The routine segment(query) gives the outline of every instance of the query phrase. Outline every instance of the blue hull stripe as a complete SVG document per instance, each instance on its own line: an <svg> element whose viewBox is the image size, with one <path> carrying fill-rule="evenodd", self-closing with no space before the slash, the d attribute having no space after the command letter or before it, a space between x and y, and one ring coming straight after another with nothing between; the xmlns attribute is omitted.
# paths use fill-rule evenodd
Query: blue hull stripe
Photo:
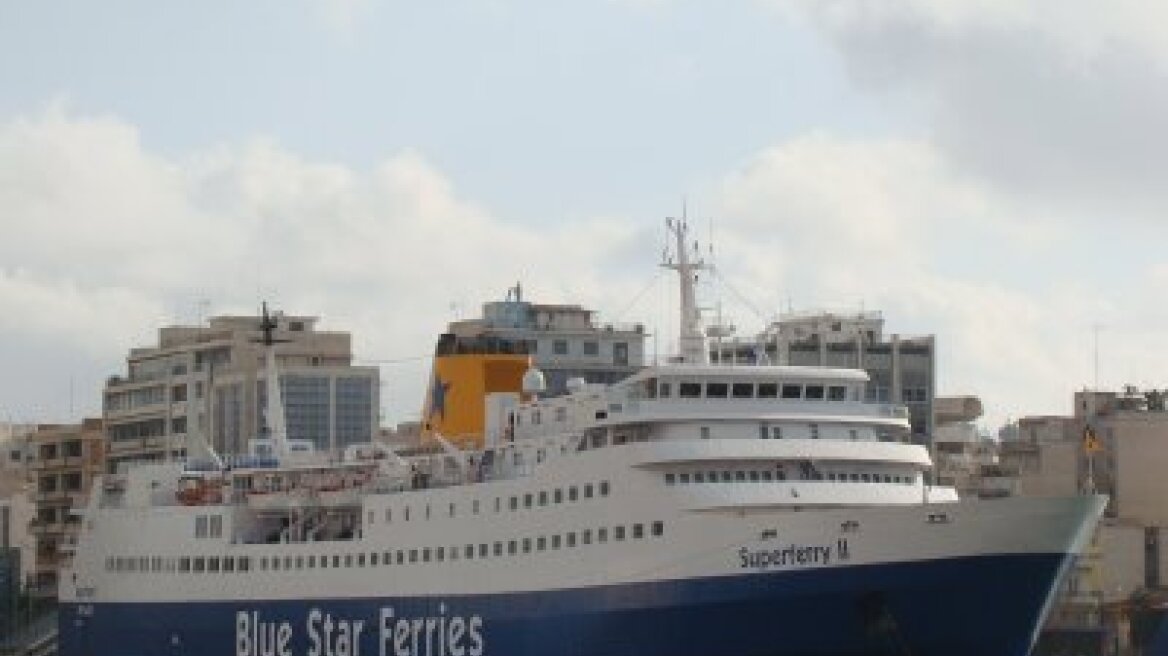
<svg viewBox="0 0 1168 656"><path fill-rule="evenodd" d="M711 578L537 592L463 596L231 602L66 604L61 611L60 656L314 656L308 621L313 608L338 620L362 620L361 632L354 644L338 644L336 627L329 645L320 644L315 656L521 656L848 656L852 655L1025 656L1051 589L1068 561L1063 554L985 556L907 563L737 575ZM280 650L279 623L288 623L286 649ZM248 627L241 642L238 622L245 611ZM381 613L388 607L394 613L381 632ZM265 628L257 638L254 611ZM482 622L474 636L470 627L476 616ZM315 634L323 638L323 625L316 624Z"/></svg>

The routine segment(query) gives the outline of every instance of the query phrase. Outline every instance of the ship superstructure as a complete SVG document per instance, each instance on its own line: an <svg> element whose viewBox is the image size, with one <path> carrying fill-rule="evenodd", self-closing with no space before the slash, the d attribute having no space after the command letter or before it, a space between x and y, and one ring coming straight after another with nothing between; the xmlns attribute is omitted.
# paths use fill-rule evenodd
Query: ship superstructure
<svg viewBox="0 0 1168 656"><path fill-rule="evenodd" d="M1027 654L1058 579L1090 534L1104 502L1098 497L960 502L952 489L926 485L930 459L924 447L907 442L907 415L902 407L863 401L864 372L813 367L709 365L693 298L693 265L687 257L684 222L673 222L683 312L680 362L650 367L610 387L574 382L565 396L542 399L540 372L528 370L518 391L485 394L482 448L460 449L435 432L424 450L409 455L371 444L334 456L296 447L279 436L253 442L251 453L197 466L193 462L144 465L105 480L89 503L73 564L62 580L61 647L64 656L180 653L249 656L518 656L545 652L586 655L925 654L1005 656Z"/></svg>

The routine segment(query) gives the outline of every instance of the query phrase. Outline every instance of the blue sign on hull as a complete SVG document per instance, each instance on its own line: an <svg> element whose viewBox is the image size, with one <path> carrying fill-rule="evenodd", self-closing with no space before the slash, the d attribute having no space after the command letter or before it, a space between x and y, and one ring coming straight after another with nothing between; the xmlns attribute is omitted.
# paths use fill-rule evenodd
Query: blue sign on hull
<svg viewBox="0 0 1168 656"><path fill-rule="evenodd" d="M1067 563L1063 554L987 556L883 565L843 567L525 593L429 597L202 603L72 604L61 608L60 656L555 656L736 656L913 654L917 656L1025 656L1054 582Z"/></svg>

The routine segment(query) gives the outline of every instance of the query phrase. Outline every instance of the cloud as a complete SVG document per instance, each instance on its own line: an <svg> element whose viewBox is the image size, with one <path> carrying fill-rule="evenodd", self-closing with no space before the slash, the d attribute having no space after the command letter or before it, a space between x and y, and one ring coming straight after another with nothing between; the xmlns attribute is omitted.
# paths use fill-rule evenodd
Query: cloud
<svg viewBox="0 0 1168 656"><path fill-rule="evenodd" d="M1168 198L1160 181L1168 162L1168 8L1160 4L1131 1L1109 3L1106 9L1088 0L1015 2L993 0L953 3L918 1L875 4L854 0L799 3L799 18L809 21L840 54L857 86L890 99L908 99L910 109L925 114L930 140L945 151L946 159L1014 194L1077 206L1088 205L1098 214L1146 220L1157 215Z"/></svg>
<svg viewBox="0 0 1168 656"><path fill-rule="evenodd" d="M646 232L624 217L600 217L574 225L536 230L504 220L457 194L451 182L418 152L398 152L368 172L337 164L309 161L265 138L220 146L179 158L166 158L145 150L134 127L118 118L73 116L57 107L0 124L0 191L5 237L0 243L0 305L6 308L0 336L9 349L35 341L40 346L22 355L20 370L35 378L85 377L90 385L82 394L89 412L98 412L101 379L120 370L128 348L152 343L157 327L193 317L200 299L209 300L211 313L246 311L267 298L286 311L322 315L326 326L354 332L358 360L426 356L456 305L467 315L520 279L532 298L583 303L604 310L630 298L640 284L610 272L627 270L627 256ZM409 384L392 381L388 403L395 414L409 414L420 402L424 371L411 371ZM0 395L15 405L43 407L28 390L45 388L9 379Z"/></svg>

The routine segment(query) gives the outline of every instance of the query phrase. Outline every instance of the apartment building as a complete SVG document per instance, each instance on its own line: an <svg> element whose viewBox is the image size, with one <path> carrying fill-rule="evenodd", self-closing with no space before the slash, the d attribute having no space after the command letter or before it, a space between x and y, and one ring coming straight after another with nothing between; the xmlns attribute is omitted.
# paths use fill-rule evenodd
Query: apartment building
<svg viewBox="0 0 1168 656"><path fill-rule="evenodd" d="M609 384L625 378L644 366L644 344L646 333L643 325L600 323L596 321L596 313L578 305L533 303L523 299L521 285L510 288L504 300L484 303L481 318L451 322L447 331L457 343L474 343L477 352L526 353L532 356L536 365L544 374L549 396L566 394L568 379L581 378L590 383Z"/></svg>
<svg viewBox="0 0 1168 656"><path fill-rule="evenodd" d="M105 442L102 419L84 419L80 424L40 424L28 438L32 456L28 464L33 481L35 512L30 527L36 546L33 589L43 595L55 594L58 569L75 541L81 516L79 511L85 507L95 478L105 472Z"/></svg>
<svg viewBox="0 0 1168 656"><path fill-rule="evenodd" d="M206 325L165 327L159 330L157 345L130 350L125 374L110 377L105 387L103 412L109 446L108 469L116 471L126 463L184 457L189 449L210 443L218 453L243 453L249 440L266 434L265 351L259 340L260 316L215 316ZM353 366L350 333L317 330L317 317L276 314L275 349L289 438L312 441L319 450L339 450L350 444L370 442L376 432L380 402L380 379L377 367Z"/></svg>

